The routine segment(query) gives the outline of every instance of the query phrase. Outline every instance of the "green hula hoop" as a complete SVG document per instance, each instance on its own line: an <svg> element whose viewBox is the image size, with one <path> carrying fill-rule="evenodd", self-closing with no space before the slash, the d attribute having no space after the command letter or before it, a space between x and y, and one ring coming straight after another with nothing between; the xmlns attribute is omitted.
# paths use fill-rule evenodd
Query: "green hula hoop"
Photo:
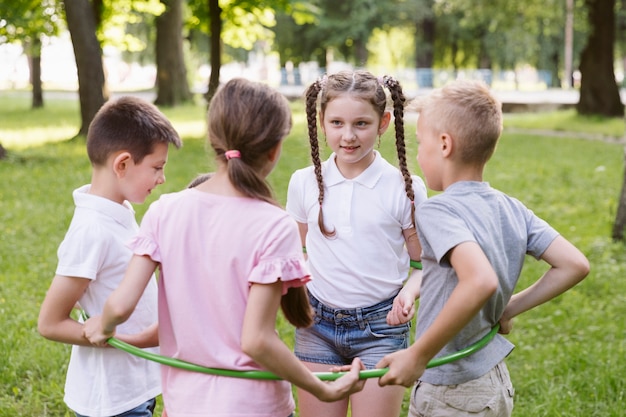
<svg viewBox="0 0 626 417"><path fill-rule="evenodd" d="M143 350L113 337L107 340L108 344L114 347L139 357L165 365L190 371L221 376L240 378L267 380L278 380L283 379L268 371L244 371L215 368L206 367L182 360L164 356ZM482 339L464 349L449 355L433 359L427 364L426 368L430 368L444 365L468 356L481 349L491 341L498 331L500 326L497 323ZM377 378L382 377L388 370L388 368L364 370L360 372L360 379ZM343 376L347 372L316 372L315 374L321 381L333 381Z"/></svg>
<svg viewBox="0 0 626 417"><path fill-rule="evenodd" d="M422 269L422 265L420 261L410 260L410 267L414 268L415 269Z"/></svg>
<svg viewBox="0 0 626 417"><path fill-rule="evenodd" d="M268 371L245 371L206 367L186 361L153 353L142 349L112 337L106 341L111 346L136 356L168 366L190 371L214 375L239 378L266 380L278 380L283 379L278 376ZM495 336L500 328L500 324L496 324L483 338L471 345L463 349L452 354L433 359L427 364L426 368L431 368L447 364L466 357L476 352L486 346ZM383 376L388 370L388 368L372 369L360 371L359 375L360 379L378 378ZM321 381L333 381L343 376L347 372L316 372L315 374ZM411 260L409 265L413 268L420 269L422 268L421 262ZM86 312L80 311L84 319L88 318Z"/></svg>

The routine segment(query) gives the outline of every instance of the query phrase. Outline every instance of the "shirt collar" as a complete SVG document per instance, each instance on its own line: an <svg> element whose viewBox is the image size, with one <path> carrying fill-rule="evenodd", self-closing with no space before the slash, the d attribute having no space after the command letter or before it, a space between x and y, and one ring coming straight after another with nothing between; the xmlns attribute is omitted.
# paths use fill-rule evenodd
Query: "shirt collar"
<svg viewBox="0 0 626 417"><path fill-rule="evenodd" d="M136 224L134 209L128 201L124 201L123 204L119 204L106 198L91 194L89 194L90 184L87 184L73 191L73 196L76 207L92 210L103 214L113 219L117 222L127 227L131 227Z"/></svg>
<svg viewBox="0 0 626 417"><path fill-rule="evenodd" d="M384 160L378 151L374 150L375 156L374 160L360 175L353 179L349 180L344 177L339 170L335 162L336 154L333 152L325 163L326 167L324 174L324 182L329 187L345 182L352 181L356 182L368 188L373 188L381 177L383 172L382 165L384 164Z"/></svg>

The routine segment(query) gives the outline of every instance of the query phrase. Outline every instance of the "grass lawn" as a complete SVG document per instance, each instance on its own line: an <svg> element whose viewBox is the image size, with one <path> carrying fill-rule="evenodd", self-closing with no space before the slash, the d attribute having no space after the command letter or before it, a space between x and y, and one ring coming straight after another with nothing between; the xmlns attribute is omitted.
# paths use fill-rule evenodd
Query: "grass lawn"
<svg viewBox="0 0 626 417"><path fill-rule="evenodd" d="M587 279L565 295L517 318L510 339L517 346L507 361L516 390L514 416L622 416L626 398L626 252L623 244L613 243L610 236L623 176L623 145L580 139L575 134L558 137L506 131L486 172L486 180L496 187L520 199L580 248L590 259L592 270ZM72 190L90 181L90 167L82 141L66 141L77 132L79 121L78 103L72 100L47 100L45 109L30 111L28 96L0 92L0 143L9 150L8 158L0 162L0 326L0 417L72 416L62 401L65 372L70 347L42 339L35 330L38 310L56 267L56 249L63 237L73 212ZM136 206L138 219L160 194L182 189L196 174L212 170L212 159L205 146L204 105L164 110L184 139L183 149L171 151L166 171L167 181L142 205ZM623 136L623 121L580 118L570 112L505 116L505 128L571 130L614 136ZM303 106L298 102L293 104L295 126L284 147L281 160L269 179L280 201L284 204L288 179L294 170L310 164ZM529 286L546 268L544 264L528 258L519 288ZM410 168L417 173L414 120L408 115L406 123ZM379 150L391 161L396 162L392 133L388 131ZM292 344L293 330L281 321L278 331L288 344Z"/></svg>

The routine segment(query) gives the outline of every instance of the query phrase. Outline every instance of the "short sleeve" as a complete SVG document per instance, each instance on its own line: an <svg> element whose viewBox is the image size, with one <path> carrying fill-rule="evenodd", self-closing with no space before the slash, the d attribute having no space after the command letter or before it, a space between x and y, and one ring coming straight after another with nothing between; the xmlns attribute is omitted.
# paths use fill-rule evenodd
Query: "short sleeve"
<svg viewBox="0 0 626 417"><path fill-rule="evenodd" d="M291 287L297 287L305 285L311 278L302 251L299 234L296 222L283 213L279 221L267 229L262 251L258 256L247 280L251 283L269 284L279 281L283 281L283 294Z"/></svg>
<svg viewBox="0 0 626 417"><path fill-rule="evenodd" d="M78 227L70 228L63 241L57 250L58 262L56 274L60 275L84 278L93 280L96 279L100 266L103 262L108 249L106 245L109 240L106 231L94 224L90 224L89 227Z"/></svg>
<svg viewBox="0 0 626 417"><path fill-rule="evenodd" d="M439 263L449 251L460 243L470 241L477 242L471 230L467 226L464 220L454 213L452 209L447 205L437 200L431 199L419 207L417 218L422 246L428 245Z"/></svg>
<svg viewBox="0 0 626 417"><path fill-rule="evenodd" d="M424 182L422 178L416 175L412 175L412 181L414 193L414 202L416 208L422 203L427 200L427 190Z"/></svg>
<svg viewBox="0 0 626 417"><path fill-rule="evenodd" d="M527 210L528 214L527 227L528 234L527 249L527 253L537 259L539 259L558 235L560 234L544 220L535 215L531 210Z"/></svg>
<svg viewBox="0 0 626 417"><path fill-rule="evenodd" d="M306 171L302 170L298 170L291 176L288 187L288 191L286 205L287 212L299 223L307 223L307 220L304 202L304 180Z"/></svg>
<svg viewBox="0 0 626 417"><path fill-rule="evenodd" d="M418 176L412 174L412 186L414 194L414 199L413 204L415 208L415 224L417 224L417 216L418 206L422 203L427 200L427 194L426 187L423 180ZM411 211L410 206L407 212L407 216L404 216L404 221L402 227L404 229L408 229L413 227L413 222L410 215Z"/></svg>
<svg viewBox="0 0 626 417"><path fill-rule="evenodd" d="M158 224L158 216L160 204L158 200L152 203L142 219L138 234L133 237L128 243L127 245L133 252L133 254L143 256L148 256L154 261L160 263L162 259L158 244L157 236Z"/></svg>
<svg viewBox="0 0 626 417"><path fill-rule="evenodd" d="M255 266L249 278L249 282L264 284L270 284L279 280L283 282L283 294L285 294L290 287L299 287L305 285L310 279L309 273L302 257L301 258L275 259L264 261Z"/></svg>

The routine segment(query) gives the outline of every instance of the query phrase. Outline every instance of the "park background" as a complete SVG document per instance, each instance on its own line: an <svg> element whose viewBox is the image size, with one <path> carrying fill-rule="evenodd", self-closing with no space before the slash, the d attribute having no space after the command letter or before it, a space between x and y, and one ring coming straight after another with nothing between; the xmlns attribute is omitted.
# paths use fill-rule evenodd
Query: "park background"
<svg viewBox="0 0 626 417"><path fill-rule="evenodd" d="M205 144L205 111L213 88L235 75L266 82L290 97L295 123L277 167L269 179L283 205L289 175L310 162L301 94L306 85L324 73L346 68L365 68L375 73L397 76L410 99L457 77L479 78L489 83L507 110L504 135L486 173L486 181L523 201L588 255L593 269L588 278L567 294L518 318L509 339L517 345L508 362L517 392L514 416L622 416L625 399L626 295L626 261L620 216L624 167L623 72L626 41L625 2L612 0L560 0L513 2L502 0L387 0L303 1L87 0L0 0L0 270L0 416L71 416L62 401L64 377L70 347L44 340L36 333L37 312L56 267L56 251L73 213L72 190L89 181L90 169L84 148L84 131L94 113L106 100L124 94L136 94L154 101L172 121L186 143L181 150L171 152L166 181L144 204L136 207L138 220L158 195L182 189L195 174L212 170L212 157ZM421 176L415 160L415 116L408 113L406 127L410 170ZM526 287L545 270L545 266L529 258L519 286ZM380 150L391 162L396 161L391 131L385 134ZM286 343L292 343L293 330L281 320L277 326Z"/></svg>

